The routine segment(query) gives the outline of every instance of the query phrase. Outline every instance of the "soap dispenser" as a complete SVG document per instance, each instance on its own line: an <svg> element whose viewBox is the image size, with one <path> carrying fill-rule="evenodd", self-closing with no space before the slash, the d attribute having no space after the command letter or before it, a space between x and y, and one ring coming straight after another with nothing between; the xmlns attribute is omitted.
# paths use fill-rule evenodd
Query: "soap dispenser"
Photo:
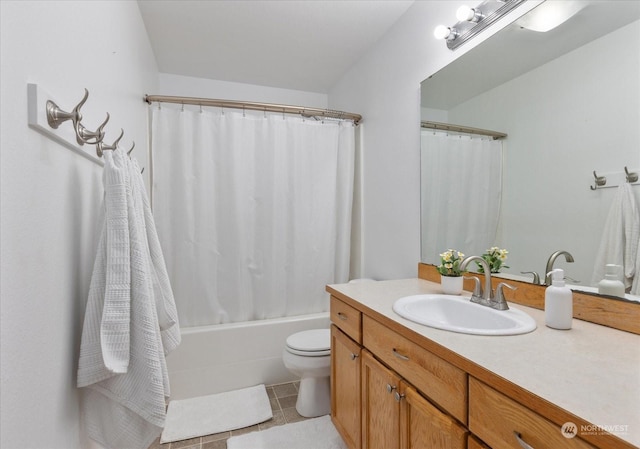
<svg viewBox="0 0 640 449"><path fill-rule="evenodd" d="M545 321L547 326L551 328L565 330L571 329L573 314L573 303L572 292L570 288L566 287L564 277L564 271L558 268L551 271L547 276L551 276L552 280L552 284L546 288L545 295Z"/></svg>
<svg viewBox="0 0 640 449"><path fill-rule="evenodd" d="M620 265L610 264L605 264L605 278L598 283L598 293L604 295L615 296L623 298L625 297L625 287L620 279L621 267Z"/></svg>

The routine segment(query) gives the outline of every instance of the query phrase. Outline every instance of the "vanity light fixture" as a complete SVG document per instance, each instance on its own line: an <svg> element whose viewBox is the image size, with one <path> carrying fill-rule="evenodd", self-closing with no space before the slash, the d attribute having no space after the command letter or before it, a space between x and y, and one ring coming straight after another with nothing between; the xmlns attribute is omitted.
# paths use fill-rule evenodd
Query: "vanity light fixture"
<svg viewBox="0 0 640 449"><path fill-rule="evenodd" d="M479 5L475 7L462 6L458 9L456 15L459 22L450 27L439 25L434 31L434 36L438 39L445 39L448 48L453 50L472 38L489 26L494 23L517 6L525 2L527 0L486 0Z"/></svg>
<svg viewBox="0 0 640 449"><path fill-rule="evenodd" d="M523 17L519 19L517 23L522 27L532 31L541 32L546 32L555 28L568 20L586 6L585 3L573 0L548 0Z"/></svg>

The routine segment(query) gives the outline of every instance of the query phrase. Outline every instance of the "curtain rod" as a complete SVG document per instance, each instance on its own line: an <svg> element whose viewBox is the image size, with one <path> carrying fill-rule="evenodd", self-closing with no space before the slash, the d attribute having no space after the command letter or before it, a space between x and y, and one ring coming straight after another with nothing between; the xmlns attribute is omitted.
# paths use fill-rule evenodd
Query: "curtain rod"
<svg viewBox="0 0 640 449"><path fill-rule="evenodd" d="M507 134L499 132L488 130L463 126L453 125L445 123L434 122L430 121L421 121L421 127L423 128L440 130L458 132L472 134L483 135L493 137L494 140L502 139L507 137Z"/></svg>
<svg viewBox="0 0 640 449"><path fill-rule="evenodd" d="M150 104L153 102L160 102L180 104L186 104L215 107L274 112L293 114L298 114L304 117L324 117L336 119L344 119L351 120L357 125L362 120L362 116L357 114L327 109L311 108L296 106L275 104L226 100L176 96L152 95L144 95L144 101Z"/></svg>

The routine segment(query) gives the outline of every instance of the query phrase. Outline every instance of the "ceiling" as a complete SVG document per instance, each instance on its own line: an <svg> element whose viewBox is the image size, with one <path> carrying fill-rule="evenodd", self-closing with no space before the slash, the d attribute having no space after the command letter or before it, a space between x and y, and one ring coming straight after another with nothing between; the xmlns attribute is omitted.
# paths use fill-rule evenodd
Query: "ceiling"
<svg viewBox="0 0 640 449"><path fill-rule="evenodd" d="M204 0L197 1L163 0L137 0L160 72L203 78L322 93L326 93L386 32L411 5L414 1L396 0Z"/></svg>

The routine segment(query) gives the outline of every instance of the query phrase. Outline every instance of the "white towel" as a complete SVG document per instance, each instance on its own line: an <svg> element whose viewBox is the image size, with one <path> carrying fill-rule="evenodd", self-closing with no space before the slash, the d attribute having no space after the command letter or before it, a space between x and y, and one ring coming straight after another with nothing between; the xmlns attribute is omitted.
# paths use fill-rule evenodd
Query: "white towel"
<svg viewBox="0 0 640 449"><path fill-rule="evenodd" d="M615 195L605 225L599 250L597 254L592 280L594 286L604 277L604 269L606 264L617 264L623 267L623 281L625 288L638 291L640 264L639 266L640 248L640 213L631 185L627 183L621 183Z"/></svg>
<svg viewBox="0 0 640 449"><path fill-rule="evenodd" d="M137 163L129 160L122 150L105 151L105 195L106 219L100 240L89 292L82 337L78 373L78 387L84 387L81 406L83 422L89 436L107 448L122 449L146 449L160 433L165 421L165 402L170 393L165 355L180 343L180 335L176 309L144 187Z"/></svg>

